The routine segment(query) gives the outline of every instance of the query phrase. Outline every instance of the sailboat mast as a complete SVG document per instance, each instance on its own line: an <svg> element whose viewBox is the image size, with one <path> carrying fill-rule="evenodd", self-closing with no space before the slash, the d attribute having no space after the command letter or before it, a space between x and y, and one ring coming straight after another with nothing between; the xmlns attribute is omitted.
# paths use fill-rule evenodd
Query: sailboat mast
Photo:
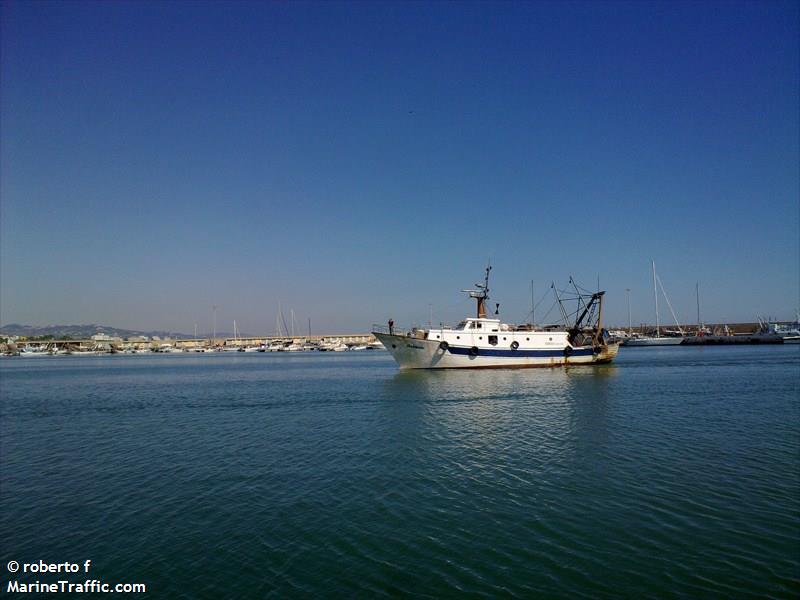
<svg viewBox="0 0 800 600"><path fill-rule="evenodd" d="M629 337L632 333L631 311L630 302L630 288L626 288L628 316L629 325L628 330Z"/></svg>
<svg viewBox="0 0 800 600"><path fill-rule="evenodd" d="M660 337L660 329L658 307L658 299L656 279L656 274L655 265L653 259L652 264L653 279L654 291L655 311L656 321L656 337Z"/></svg>
<svg viewBox="0 0 800 600"><path fill-rule="evenodd" d="M531 325L535 327L535 309L534 288L534 282L535 281L531 280Z"/></svg>
<svg viewBox="0 0 800 600"><path fill-rule="evenodd" d="M700 312L699 291L699 282L696 282L696 289L697 311L697 323L698 331L700 330L701 326Z"/></svg>
<svg viewBox="0 0 800 600"><path fill-rule="evenodd" d="M289 334L289 329L287 326L284 315L283 315L280 302L278 304L278 308L280 320L282 322L284 331L286 336L290 335Z"/></svg>

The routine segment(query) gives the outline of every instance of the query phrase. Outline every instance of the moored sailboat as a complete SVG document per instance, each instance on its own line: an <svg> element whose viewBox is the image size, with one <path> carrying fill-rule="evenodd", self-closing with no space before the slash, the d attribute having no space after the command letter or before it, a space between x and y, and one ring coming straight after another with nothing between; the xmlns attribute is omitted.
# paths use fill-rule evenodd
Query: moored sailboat
<svg viewBox="0 0 800 600"><path fill-rule="evenodd" d="M684 339L682 329L675 318L675 321L680 333L679 337L662 336L660 329L658 303L658 295L657 282L661 283L656 274L655 265L653 260L652 264L654 295L656 323L655 336L642 336L636 335L626 338L621 344L625 346L663 346L680 345ZM662 291L669 306L671 312L672 310L662 284Z"/></svg>

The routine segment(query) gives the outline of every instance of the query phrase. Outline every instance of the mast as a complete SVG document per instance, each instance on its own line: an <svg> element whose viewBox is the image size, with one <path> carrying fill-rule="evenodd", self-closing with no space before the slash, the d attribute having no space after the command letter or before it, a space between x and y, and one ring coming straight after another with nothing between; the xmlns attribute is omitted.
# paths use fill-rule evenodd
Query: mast
<svg viewBox="0 0 800 600"><path fill-rule="evenodd" d="M289 334L289 329L287 326L284 315L282 312L280 301L278 304L278 308L280 319L283 325L283 329L287 337Z"/></svg>
<svg viewBox="0 0 800 600"><path fill-rule="evenodd" d="M489 297L489 288L488 284L489 276L492 266L488 265L485 271L485 275L484 284L477 283L475 284L476 290L462 290L463 292L468 293L470 298L476 299L477 303L477 318L486 318L486 301Z"/></svg>
<svg viewBox="0 0 800 600"><path fill-rule="evenodd" d="M555 297L561 313L565 326L569 326L568 316L561 300L559 296L558 291L553 281L551 284L551 289L553 289Z"/></svg>
<svg viewBox="0 0 800 600"><path fill-rule="evenodd" d="M534 282L535 281L531 280L531 309L532 307L531 314L531 323L532 327L535 327L535 312L534 289Z"/></svg>
<svg viewBox="0 0 800 600"><path fill-rule="evenodd" d="M631 335L632 331L631 314L630 299L630 288L626 288L627 298L628 317L629 325L628 332L629 336Z"/></svg>
<svg viewBox="0 0 800 600"><path fill-rule="evenodd" d="M656 274L654 260L652 262L653 279L654 291L655 311L656 321L656 337L660 337L660 329L658 307L658 300L656 278Z"/></svg>
<svg viewBox="0 0 800 600"><path fill-rule="evenodd" d="M696 282L696 289L697 311L697 322L698 332L700 331L701 325L700 313L699 290L699 282Z"/></svg>
<svg viewBox="0 0 800 600"><path fill-rule="evenodd" d="M593 295L598 299L598 308L596 328L596 343L599 344L602 338L602 326L603 300L605 292L598 290L597 294ZM598 285L599 283L599 276L598 278Z"/></svg>

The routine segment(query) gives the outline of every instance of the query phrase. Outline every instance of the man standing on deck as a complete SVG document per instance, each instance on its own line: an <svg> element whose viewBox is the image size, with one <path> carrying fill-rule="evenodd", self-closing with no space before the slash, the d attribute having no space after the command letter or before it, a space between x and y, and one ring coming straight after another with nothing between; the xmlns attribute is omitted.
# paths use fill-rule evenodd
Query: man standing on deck
<svg viewBox="0 0 800 600"><path fill-rule="evenodd" d="M394 322L393 319L390 318L388 322L389 332L390 335L394 334L393 333Z"/></svg>

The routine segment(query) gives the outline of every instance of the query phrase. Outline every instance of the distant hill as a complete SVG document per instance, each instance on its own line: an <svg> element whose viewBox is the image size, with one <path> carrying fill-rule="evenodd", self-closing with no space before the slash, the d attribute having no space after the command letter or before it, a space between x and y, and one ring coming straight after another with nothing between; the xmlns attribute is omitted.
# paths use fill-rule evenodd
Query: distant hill
<svg viewBox="0 0 800 600"><path fill-rule="evenodd" d="M13 323L0 327L0 335L7 336L24 336L28 337L53 335L56 339L62 339L68 337L75 339L87 339L96 334L102 333L123 338L135 336L145 336L150 337L157 336L163 338L189 338L193 336L184 333L163 331L146 331L132 330L104 325L93 324L75 325L49 325L40 327ZM219 338L224 334L218 333Z"/></svg>

